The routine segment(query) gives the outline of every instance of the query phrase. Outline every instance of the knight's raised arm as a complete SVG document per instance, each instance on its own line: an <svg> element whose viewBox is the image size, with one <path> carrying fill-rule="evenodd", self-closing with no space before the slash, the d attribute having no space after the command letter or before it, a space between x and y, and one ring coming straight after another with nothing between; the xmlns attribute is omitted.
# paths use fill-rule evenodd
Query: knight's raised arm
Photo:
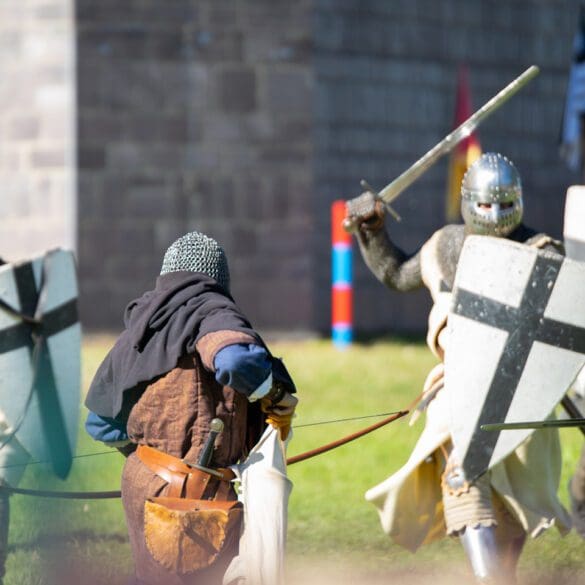
<svg viewBox="0 0 585 585"><path fill-rule="evenodd" d="M364 261L375 277L388 287L395 290L402 291L414 290L423 286L421 275L420 256L419 252L409 256L391 241L384 224L385 210L381 201L375 199L371 192L366 192L358 197L347 201L347 211L346 220L354 226L354 231Z"/></svg>

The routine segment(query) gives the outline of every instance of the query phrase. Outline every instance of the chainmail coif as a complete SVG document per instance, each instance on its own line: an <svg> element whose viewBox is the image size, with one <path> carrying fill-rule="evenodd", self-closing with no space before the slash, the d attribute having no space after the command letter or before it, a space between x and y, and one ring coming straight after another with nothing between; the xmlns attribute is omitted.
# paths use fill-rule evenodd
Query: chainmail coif
<svg viewBox="0 0 585 585"><path fill-rule="evenodd" d="M222 247L213 239L199 232L194 231L186 234L174 242L167 250L164 257L161 272L161 276L170 272L185 271L202 273L216 280L225 291L229 292L230 277L226 255Z"/></svg>

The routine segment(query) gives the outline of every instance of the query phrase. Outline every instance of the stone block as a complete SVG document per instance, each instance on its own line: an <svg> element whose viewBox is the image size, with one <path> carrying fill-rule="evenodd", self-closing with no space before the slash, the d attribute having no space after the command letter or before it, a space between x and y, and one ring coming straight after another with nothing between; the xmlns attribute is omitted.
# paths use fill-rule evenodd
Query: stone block
<svg viewBox="0 0 585 585"><path fill-rule="evenodd" d="M243 220L257 221L261 218L262 212L262 206L263 186L261 178L257 176L251 176L240 176L235 186L236 194L235 204L237 217Z"/></svg>
<svg viewBox="0 0 585 585"><path fill-rule="evenodd" d="M65 148L54 148L48 149L37 149L33 150L30 156L30 162L33 167L42 168L64 168L66 164Z"/></svg>
<svg viewBox="0 0 585 585"><path fill-rule="evenodd" d="M21 56L23 49L24 31L18 27L15 23L12 27L7 28L3 25L0 29L0 52L1 50L0 62L8 61L7 55L11 55L12 57Z"/></svg>
<svg viewBox="0 0 585 585"><path fill-rule="evenodd" d="M81 146L78 150L77 161L79 169L95 170L105 168L105 149L98 147Z"/></svg>
<svg viewBox="0 0 585 585"><path fill-rule="evenodd" d="M34 17L42 21L66 20L70 15L71 7L68 2L61 2L53 1L40 4L36 7Z"/></svg>
<svg viewBox="0 0 585 585"><path fill-rule="evenodd" d="M156 222L167 217L175 216L174 193L172 186L162 178L155 178L151 179L143 178L135 178L128 186L126 194L126 200L125 211L126 217L132 217L144 219L150 219Z"/></svg>
<svg viewBox="0 0 585 585"><path fill-rule="evenodd" d="M252 227L246 226L238 226L233 229L233 240L235 243L234 249L230 250L231 254L227 256L229 261L233 254L234 259L230 268L235 274L240 274L245 277L249 260L257 255L258 251L258 239L257 230ZM239 264L240 260L243 263Z"/></svg>
<svg viewBox="0 0 585 585"><path fill-rule="evenodd" d="M169 114L152 111L154 112L136 112L135 114L125 117L123 124L123 136L124 140L132 142L152 142L175 143L183 143L190 139L197 139L197 132L198 128L194 125L194 134L190 133L191 124L189 120L185 115L179 114Z"/></svg>
<svg viewBox="0 0 585 585"><path fill-rule="evenodd" d="M135 171L138 169L145 169L163 172L181 169L184 158L184 152L182 147L178 145L161 143L138 143L126 142L124 143L114 143L109 146L106 151L106 163L108 168L115 169L128 169Z"/></svg>
<svg viewBox="0 0 585 585"><path fill-rule="evenodd" d="M214 2L208 3L207 9L206 20L212 27L227 29L235 27L238 23L237 4L235 0L224 0L220 3Z"/></svg>
<svg viewBox="0 0 585 585"><path fill-rule="evenodd" d="M9 121L8 139L16 141L30 141L36 139L39 135L39 119L35 116L24 116L15 118Z"/></svg>
<svg viewBox="0 0 585 585"><path fill-rule="evenodd" d="M213 194L212 198L213 202L214 213L217 218L222 218L226 221L230 221L238 218L236 208L236 187L237 179L230 176L213 177Z"/></svg>
<svg viewBox="0 0 585 585"><path fill-rule="evenodd" d="M284 142L294 144L302 143L305 144L310 144L315 137L315 130L316 125L312 111L302 115L292 117L284 116L275 116L267 117L267 121L272 129L273 137L276 142Z"/></svg>
<svg viewBox="0 0 585 585"><path fill-rule="evenodd" d="M312 98L312 80L311 73L304 68L279 66L267 68L266 73L262 78L261 91L261 105L276 114L284 114L288 116L300 115L308 116L311 110Z"/></svg>
<svg viewBox="0 0 585 585"><path fill-rule="evenodd" d="M77 45L79 56L82 61L88 58L97 57L101 59L114 59L118 60L129 59L145 59L150 55L151 45L150 33L143 24L126 25L122 27L111 24L111 25L98 28L92 28L88 27L81 30L78 39Z"/></svg>
<svg viewBox="0 0 585 585"><path fill-rule="evenodd" d="M201 144L192 144L188 143L184 150L183 168L188 171L215 172L222 162L219 149L215 146L209 145L205 143Z"/></svg>
<svg viewBox="0 0 585 585"><path fill-rule="evenodd" d="M72 248L73 240L71 226L67 225L63 217L50 217L46 216L31 216L3 223L0 233L0 247L5 257L16 260L25 258L42 253L51 248L60 247Z"/></svg>
<svg viewBox="0 0 585 585"><path fill-rule="evenodd" d="M16 150L4 148L0 152L0 171L8 171L13 172L18 171L21 164L21 158L20 153Z"/></svg>
<svg viewBox="0 0 585 585"><path fill-rule="evenodd" d="M81 24L104 25L121 20L150 23L155 22L160 25L171 26L179 26L184 23L198 18L201 3L194 3L188 0L165 0L163 4L158 0L126 0L123 4L116 0L101 0L97 2L93 0L78 0L76 4L77 19Z"/></svg>
<svg viewBox="0 0 585 585"><path fill-rule="evenodd" d="M184 54L185 58L192 62L211 64L238 63L243 61L243 36L241 31L236 29L225 29L220 26L205 26L198 23L187 27L183 30Z"/></svg>
<svg viewBox="0 0 585 585"><path fill-rule="evenodd" d="M188 56L184 42L183 31L179 30L150 31L150 34L146 50L146 57L150 59L163 61L176 61L181 60Z"/></svg>
<svg viewBox="0 0 585 585"><path fill-rule="evenodd" d="M123 135L124 123L126 117L118 113L112 112L102 112L96 111L92 108L87 108L83 107L90 104L83 104L78 117L78 138L81 145L106 145L111 142L117 141L121 139Z"/></svg>
<svg viewBox="0 0 585 585"><path fill-rule="evenodd" d="M190 109L194 111L201 110L208 107L212 99L210 86L211 68L200 63L187 63L184 70L187 82L187 88L189 97L188 101Z"/></svg>
<svg viewBox="0 0 585 585"><path fill-rule="evenodd" d="M240 3L238 7L239 11L239 21L248 34L256 34L268 30L277 30L285 28L289 31L309 30L311 26L312 13L312 2L296 2L292 3L285 0L263 1Z"/></svg>
<svg viewBox="0 0 585 585"><path fill-rule="evenodd" d="M256 107L257 102L256 91L257 82L255 70L249 67L224 67L216 74L215 85L215 91L218 107L225 112L243 113L253 111Z"/></svg>

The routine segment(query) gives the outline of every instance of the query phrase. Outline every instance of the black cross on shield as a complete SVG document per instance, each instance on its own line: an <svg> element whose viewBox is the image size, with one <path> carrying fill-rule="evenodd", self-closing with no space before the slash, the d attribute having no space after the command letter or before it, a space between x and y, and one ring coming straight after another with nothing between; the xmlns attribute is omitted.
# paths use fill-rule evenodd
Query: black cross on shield
<svg viewBox="0 0 585 585"><path fill-rule="evenodd" d="M77 303L76 297L43 314L41 305L42 289L38 291L31 261L13 267L13 271L20 308L12 308L3 301L0 305L0 309L22 317L21 322L0 331L0 355L22 348L28 348L33 368L32 388L14 388L13 392L29 392L38 399L41 424L39 431L47 445L53 470L59 477L64 478L68 474L72 459L72 447L69 443L64 416L58 393L53 366L48 344L48 339L78 322ZM26 415L24 411L19 421L14 423L18 427ZM50 274L45 274L45 278L50 278Z"/></svg>
<svg viewBox="0 0 585 585"><path fill-rule="evenodd" d="M505 421L517 387L534 343L538 342L580 353L585 353L585 328L545 317L545 312L564 260L560 255L537 256L519 305L515 307L477 294L461 288L456 288L452 308L454 314L506 331L508 336L498 362L480 413L478 422L466 452L463 456L463 468L468 480L472 481L487 470L500 433L481 431L481 424Z"/></svg>

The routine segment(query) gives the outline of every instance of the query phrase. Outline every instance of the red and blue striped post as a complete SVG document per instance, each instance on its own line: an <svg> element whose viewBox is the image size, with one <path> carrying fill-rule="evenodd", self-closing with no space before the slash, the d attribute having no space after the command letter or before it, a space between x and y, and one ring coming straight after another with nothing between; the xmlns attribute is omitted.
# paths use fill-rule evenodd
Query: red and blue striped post
<svg viewBox="0 0 585 585"><path fill-rule="evenodd" d="M345 347L351 343L353 337L352 268L352 243L351 236L343 229L342 224L346 214L346 204L344 200L333 201L331 214L332 226L332 342L339 347Z"/></svg>

